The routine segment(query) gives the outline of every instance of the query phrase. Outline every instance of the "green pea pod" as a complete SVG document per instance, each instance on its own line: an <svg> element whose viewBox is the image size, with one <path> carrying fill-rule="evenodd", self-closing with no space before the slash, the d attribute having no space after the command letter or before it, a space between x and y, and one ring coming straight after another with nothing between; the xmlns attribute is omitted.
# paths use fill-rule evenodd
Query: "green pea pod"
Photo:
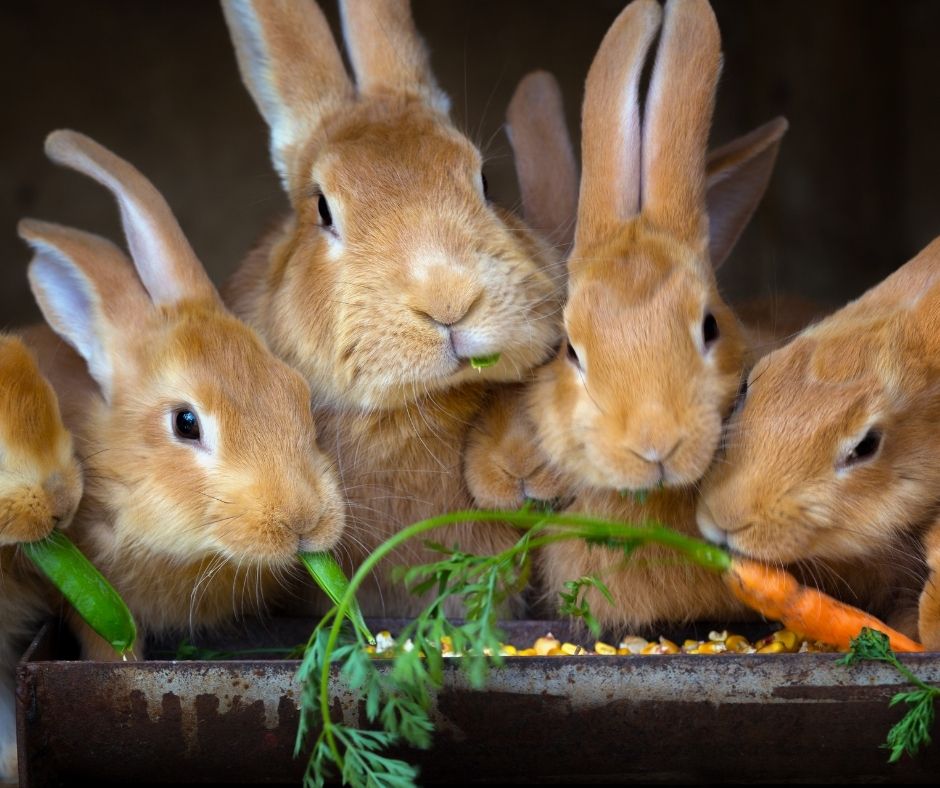
<svg viewBox="0 0 940 788"><path fill-rule="evenodd" d="M500 359L501 355L500 353L496 353L489 356L477 357L471 358L470 361L471 367L475 369L481 369L494 366Z"/></svg>
<svg viewBox="0 0 940 788"><path fill-rule="evenodd" d="M349 581L342 569L331 555L325 552L300 552L298 557L321 589L326 593L335 604L339 603L349 585ZM354 599L346 612L347 617L359 633L370 643L375 644L375 639L366 624L358 604Z"/></svg>
<svg viewBox="0 0 940 788"><path fill-rule="evenodd" d="M97 569L65 535L58 531L54 531L45 539L20 545L22 550L61 592L93 630L110 643L117 653L123 654L132 649L136 639L136 626L130 611L122 598Z"/></svg>

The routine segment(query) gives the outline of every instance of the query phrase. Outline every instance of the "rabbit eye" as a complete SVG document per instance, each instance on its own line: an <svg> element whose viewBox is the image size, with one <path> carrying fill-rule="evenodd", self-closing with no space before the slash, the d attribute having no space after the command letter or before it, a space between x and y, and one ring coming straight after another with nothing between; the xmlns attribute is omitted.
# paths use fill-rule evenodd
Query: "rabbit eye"
<svg viewBox="0 0 940 788"><path fill-rule="evenodd" d="M324 227L332 227L333 222L331 212L327 201L324 195L320 193L318 200L318 211Z"/></svg>
<svg viewBox="0 0 940 788"><path fill-rule="evenodd" d="M882 437L880 432L875 429L870 429L861 440L847 455L844 461L843 466L848 467L860 463L874 456L879 449Z"/></svg>
<svg viewBox="0 0 940 788"><path fill-rule="evenodd" d="M569 341L567 344L567 351L566 351L568 360L576 366L580 371L582 368L581 363L579 358L573 346Z"/></svg>
<svg viewBox="0 0 940 788"><path fill-rule="evenodd" d="M748 381L746 377L742 379L735 403L735 410L740 410L743 406L747 397L748 389Z"/></svg>
<svg viewBox="0 0 940 788"><path fill-rule="evenodd" d="M709 312L705 316L702 327L703 343L707 351L711 346L719 337L719 329L717 321L713 314Z"/></svg>
<svg viewBox="0 0 940 788"><path fill-rule="evenodd" d="M184 408L174 412L173 418L174 432L177 437L186 440L199 440L201 436L198 418L194 411Z"/></svg>
<svg viewBox="0 0 940 788"><path fill-rule="evenodd" d="M483 192L483 196L487 201L489 198L489 190L488 181L485 174L481 170L481 176Z"/></svg>

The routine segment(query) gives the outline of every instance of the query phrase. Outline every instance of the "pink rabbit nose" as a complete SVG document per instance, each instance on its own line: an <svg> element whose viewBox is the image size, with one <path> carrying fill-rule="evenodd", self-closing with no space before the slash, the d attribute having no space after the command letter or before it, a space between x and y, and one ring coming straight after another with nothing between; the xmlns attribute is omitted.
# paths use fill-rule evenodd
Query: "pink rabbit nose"
<svg viewBox="0 0 940 788"><path fill-rule="evenodd" d="M639 451L628 447L628 450L637 457L649 463L662 465L670 459L675 453L684 439L679 437L671 446L668 450L664 450L659 447L653 446L649 446Z"/></svg>

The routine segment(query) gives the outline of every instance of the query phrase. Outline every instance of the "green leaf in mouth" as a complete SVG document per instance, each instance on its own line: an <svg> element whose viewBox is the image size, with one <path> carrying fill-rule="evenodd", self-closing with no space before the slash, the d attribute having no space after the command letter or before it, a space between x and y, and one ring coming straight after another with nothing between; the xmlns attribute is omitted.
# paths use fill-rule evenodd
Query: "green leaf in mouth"
<svg viewBox="0 0 940 788"><path fill-rule="evenodd" d="M494 366L500 359L501 353L495 353L488 356L474 357L470 359L471 367L478 370Z"/></svg>

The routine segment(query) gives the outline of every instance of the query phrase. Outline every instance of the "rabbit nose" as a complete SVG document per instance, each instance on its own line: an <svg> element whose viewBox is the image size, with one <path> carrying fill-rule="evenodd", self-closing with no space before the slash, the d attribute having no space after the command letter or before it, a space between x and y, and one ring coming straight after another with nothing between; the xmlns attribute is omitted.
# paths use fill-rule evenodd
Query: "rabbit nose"
<svg viewBox="0 0 940 788"><path fill-rule="evenodd" d="M716 524L709 514L700 508L696 515L696 519L699 530L705 539L721 547L726 547L728 543L728 536L727 532Z"/></svg>
<svg viewBox="0 0 940 788"><path fill-rule="evenodd" d="M637 457L651 464L657 464L661 466L671 458L678 449L684 438L678 438L671 446L668 450L664 450L660 447L654 446L649 446L639 451L629 447L628 450Z"/></svg>

